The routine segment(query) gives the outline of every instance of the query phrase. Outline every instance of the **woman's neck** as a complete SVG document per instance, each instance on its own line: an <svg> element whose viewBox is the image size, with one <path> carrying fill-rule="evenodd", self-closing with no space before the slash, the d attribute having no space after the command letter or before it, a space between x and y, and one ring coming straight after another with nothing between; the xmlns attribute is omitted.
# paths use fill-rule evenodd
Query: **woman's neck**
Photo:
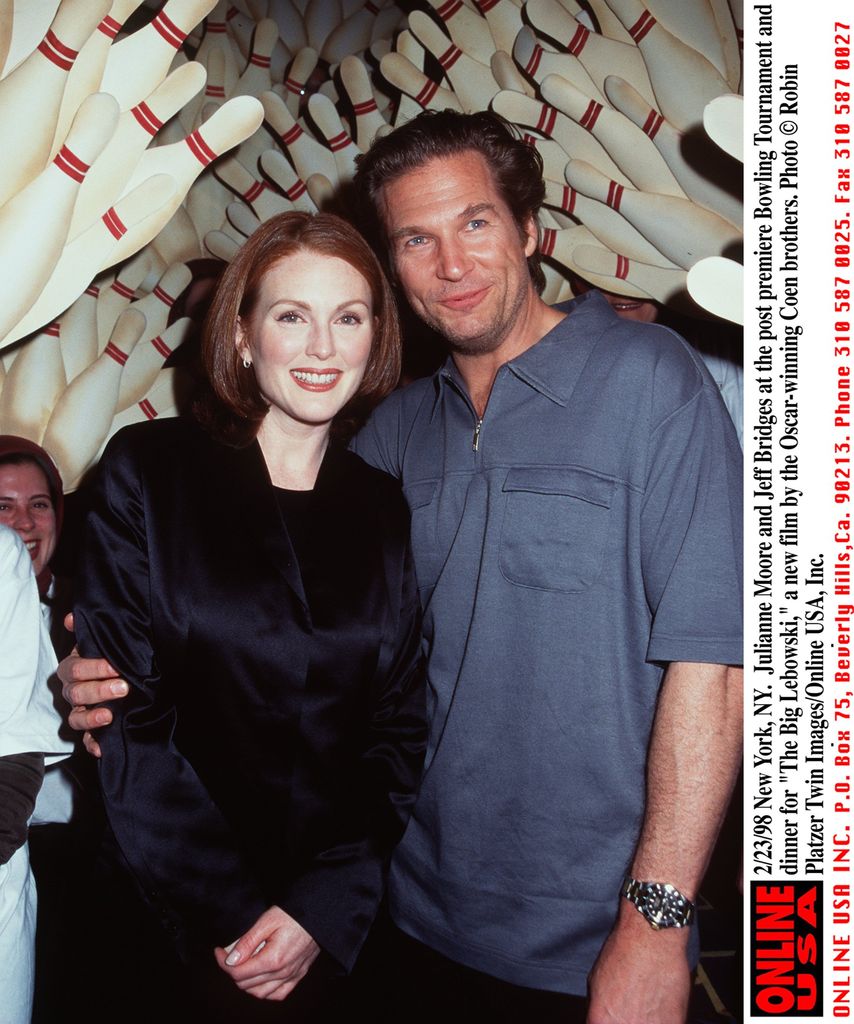
<svg viewBox="0 0 854 1024"><path fill-rule="evenodd" d="M302 424L284 416L277 416L272 409L265 417L260 426L257 437L273 486L294 490L311 490L314 486L329 440L330 424L316 425Z"/></svg>

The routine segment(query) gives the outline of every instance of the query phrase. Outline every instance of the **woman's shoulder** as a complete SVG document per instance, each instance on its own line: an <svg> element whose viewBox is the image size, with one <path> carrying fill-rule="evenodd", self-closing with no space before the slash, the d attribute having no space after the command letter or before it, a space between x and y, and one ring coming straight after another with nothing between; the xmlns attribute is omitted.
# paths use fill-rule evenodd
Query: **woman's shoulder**
<svg viewBox="0 0 854 1024"><path fill-rule="evenodd" d="M404 514L408 519L408 507L403 496L399 480L384 471L369 464L352 450L336 447L330 468L342 487L364 504L373 505L394 515Z"/></svg>

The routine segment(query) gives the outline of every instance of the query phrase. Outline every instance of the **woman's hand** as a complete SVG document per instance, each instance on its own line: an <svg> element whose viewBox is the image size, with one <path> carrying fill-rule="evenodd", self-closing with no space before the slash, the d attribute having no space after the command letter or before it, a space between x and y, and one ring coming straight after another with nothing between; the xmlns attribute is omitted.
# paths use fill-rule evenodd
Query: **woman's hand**
<svg viewBox="0 0 854 1024"><path fill-rule="evenodd" d="M262 914L253 926L233 944L225 949L217 947L214 952L219 966L229 974L239 988L259 999L283 1000L306 974L319 953L320 948L307 931L296 921L277 906L272 906Z"/></svg>

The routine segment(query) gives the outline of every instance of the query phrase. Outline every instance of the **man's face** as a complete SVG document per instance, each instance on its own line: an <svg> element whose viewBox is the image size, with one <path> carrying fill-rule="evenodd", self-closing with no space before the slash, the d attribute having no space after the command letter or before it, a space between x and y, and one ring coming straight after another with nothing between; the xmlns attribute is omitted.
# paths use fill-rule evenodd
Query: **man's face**
<svg viewBox="0 0 854 1024"><path fill-rule="evenodd" d="M513 330L526 304L537 296L525 261L537 246L536 224L530 219L522 235L508 207L500 195L485 159L474 150L450 157L435 159L385 185L382 191L382 213L395 272L415 313L447 339L453 350L468 356L495 351Z"/></svg>

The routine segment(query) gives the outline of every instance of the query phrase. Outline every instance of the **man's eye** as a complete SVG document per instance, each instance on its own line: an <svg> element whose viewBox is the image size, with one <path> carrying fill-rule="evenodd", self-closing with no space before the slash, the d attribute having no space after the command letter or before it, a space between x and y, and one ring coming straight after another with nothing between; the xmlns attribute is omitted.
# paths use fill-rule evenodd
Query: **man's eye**
<svg viewBox="0 0 854 1024"><path fill-rule="evenodd" d="M418 247L422 245L426 242L426 236L413 236L406 240L405 245L408 247Z"/></svg>
<svg viewBox="0 0 854 1024"><path fill-rule="evenodd" d="M477 219L477 218L468 222L468 227L476 230L482 227L486 226L487 222L483 219Z"/></svg>

